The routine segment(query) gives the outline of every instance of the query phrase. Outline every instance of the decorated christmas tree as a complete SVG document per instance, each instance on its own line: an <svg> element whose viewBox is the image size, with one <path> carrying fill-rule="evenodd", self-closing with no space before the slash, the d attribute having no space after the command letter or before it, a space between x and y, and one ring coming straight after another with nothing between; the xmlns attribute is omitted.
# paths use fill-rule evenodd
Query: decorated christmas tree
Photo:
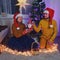
<svg viewBox="0 0 60 60"><path fill-rule="evenodd" d="M45 2L44 2L41 0L35 0L32 2L32 6L30 16L32 19L36 24L38 27L39 22L43 17L43 12L45 8ZM35 36L39 38L39 36L40 36L42 32L41 31L38 33L37 34L34 30L31 32L31 36Z"/></svg>
<svg viewBox="0 0 60 60"><path fill-rule="evenodd" d="M45 2L44 2L41 0L35 0L32 2L31 15L30 16L33 20L33 22L34 20L37 25L38 23L43 17L43 13L45 6Z"/></svg>

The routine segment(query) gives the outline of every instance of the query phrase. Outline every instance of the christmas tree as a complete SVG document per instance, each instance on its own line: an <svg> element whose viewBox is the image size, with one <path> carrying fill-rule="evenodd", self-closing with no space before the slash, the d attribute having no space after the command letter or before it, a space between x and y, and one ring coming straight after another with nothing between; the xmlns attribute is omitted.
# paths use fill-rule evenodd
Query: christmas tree
<svg viewBox="0 0 60 60"><path fill-rule="evenodd" d="M33 21L35 21L36 24L38 24L38 23L43 17L43 13L45 6L45 2L42 2L42 0L34 0L32 3L31 13L30 17L31 17Z"/></svg>
<svg viewBox="0 0 60 60"><path fill-rule="evenodd" d="M33 22L34 20L36 24L38 27L39 22L43 17L43 12L45 8L45 2L44 2L41 0L34 0L32 3L31 13L30 14L30 19L31 17ZM41 30L39 33L37 33L33 30L30 34L32 35L30 36L34 36L34 35L38 37L38 39L41 34Z"/></svg>

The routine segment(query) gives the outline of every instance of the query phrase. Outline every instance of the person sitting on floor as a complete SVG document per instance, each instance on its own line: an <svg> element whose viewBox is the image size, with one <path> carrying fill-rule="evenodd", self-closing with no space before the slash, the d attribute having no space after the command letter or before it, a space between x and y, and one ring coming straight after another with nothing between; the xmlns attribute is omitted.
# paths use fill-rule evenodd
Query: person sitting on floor
<svg viewBox="0 0 60 60"><path fill-rule="evenodd" d="M14 24L12 25L12 29L13 37L11 37L7 43L7 47L8 47L14 50L21 51L30 51L31 49L32 43L35 42L30 36L27 36L27 33L30 31L28 30L27 32L26 27L24 23L23 25L23 15L19 13L15 13L14 16ZM38 44L36 42L33 46L33 49L37 49L38 48Z"/></svg>

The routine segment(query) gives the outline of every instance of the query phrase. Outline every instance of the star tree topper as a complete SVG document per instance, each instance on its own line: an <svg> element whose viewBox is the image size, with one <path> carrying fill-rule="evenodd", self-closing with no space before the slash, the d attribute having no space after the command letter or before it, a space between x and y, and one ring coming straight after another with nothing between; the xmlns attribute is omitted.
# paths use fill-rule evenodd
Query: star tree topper
<svg viewBox="0 0 60 60"><path fill-rule="evenodd" d="M15 5L20 7L20 12L22 12L22 8L26 9L26 7L24 6L29 5L31 4L27 3L27 0L16 0L19 2Z"/></svg>

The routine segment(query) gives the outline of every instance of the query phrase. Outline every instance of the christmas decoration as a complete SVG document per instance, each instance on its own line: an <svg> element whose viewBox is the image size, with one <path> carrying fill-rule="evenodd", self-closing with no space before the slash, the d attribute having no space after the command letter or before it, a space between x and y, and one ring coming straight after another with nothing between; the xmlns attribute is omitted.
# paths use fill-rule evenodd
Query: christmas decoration
<svg viewBox="0 0 60 60"><path fill-rule="evenodd" d="M33 20L38 27L39 22L43 17L43 12L45 8L45 2L44 2L41 0L34 0L32 3L31 13L29 15L31 19L32 17L32 22ZM30 34L30 35L36 37L34 36L38 37L38 40L40 35L41 35L41 31L38 33L37 33L33 30Z"/></svg>
<svg viewBox="0 0 60 60"><path fill-rule="evenodd" d="M32 20L34 20L37 25L38 23L43 17L43 15L42 15L45 8L45 2L42 2L42 0L34 0L32 4L32 7L30 17L34 19Z"/></svg>
<svg viewBox="0 0 60 60"><path fill-rule="evenodd" d="M16 0L19 2L15 5L20 7L20 13L22 13L22 8L26 9L26 7L24 6L29 5L31 4L27 3L27 0Z"/></svg>
<svg viewBox="0 0 60 60"><path fill-rule="evenodd" d="M13 50L3 45L0 45L0 51L2 52L6 52L10 53L14 55L18 55L16 56L20 55L25 56L30 56L37 55L41 53L47 53L45 54L50 53L59 52L57 46L58 48L58 44L53 44L51 48L51 49L46 50L48 49L39 49L39 51L32 51L34 50L30 51L22 52L21 51Z"/></svg>

